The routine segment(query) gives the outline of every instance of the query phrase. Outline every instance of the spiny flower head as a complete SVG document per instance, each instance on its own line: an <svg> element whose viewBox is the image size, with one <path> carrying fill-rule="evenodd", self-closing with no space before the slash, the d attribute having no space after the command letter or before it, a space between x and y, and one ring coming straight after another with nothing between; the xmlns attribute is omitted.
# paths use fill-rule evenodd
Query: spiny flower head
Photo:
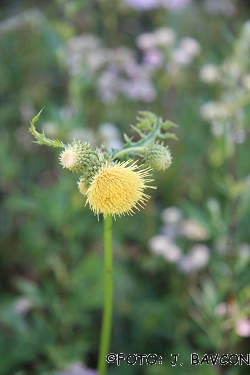
<svg viewBox="0 0 250 375"><path fill-rule="evenodd" d="M98 215L103 212L104 217L108 215L119 216L127 213L132 214L134 213L133 209L139 209L138 206L141 208L150 197L143 192L146 187L156 188L155 187L145 185L152 180L148 179L150 168L142 169L130 160L125 162L119 163L112 165L108 162L102 165L99 170L93 178L87 191L87 202L94 213Z"/></svg>
<svg viewBox="0 0 250 375"><path fill-rule="evenodd" d="M171 164L171 159L172 161L171 155L169 149L162 144L155 143L147 147L147 150L143 160L145 165L150 167L155 170L164 170L168 168Z"/></svg>
<svg viewBox="0 0 250 375"><path fill-rule="evenodd" d="M119 216L127 213L132 215L135 209L143 208L146 202L151 197L143 192L146 187L156 188L153 186L148 186L147 183L153 181L148 178L152 169L159 170L163 170L169 167L171 163L171 156L168 148L163 145L158 143L160 139L176 139L176 135L167 131L172 127L177 126L169 120L164 121L150 112L140 112L142 117L138 118L138 123L132 127L140 137L139 141L134 141L126 135L124 135L126 142L121 150L114 149L110 152L106 149L105 145L96 150L92 150L88 142L75 141L67 145L59 140L47 138L44 133L40 133L36 130L35 125L39 118L42 110L31 120L29 130L35 138L37 144L60 148L64 148L59 157L60 162L63 167L73 172L81 172L81 177L78 183L78 188L81 194L86 195L90 208L97 216L102 213L105 217L108 215ZM126 155L144 155L144 161L145 165L144 170L131 160L123 162L113 162L113 160L118 160Z"/></svg>
<svg viewBox="0 0 250 375"><path fill-rule="evenodd" d="M100 163L97 155L91 148L88 142L80 142L82 141L75 142L75 141L64 148L66 149L60 153L59 158L61 164L64 168L68 169L73 172L84 171L87 169L96 169L92 167L94 166L98 167Z"/></svg>

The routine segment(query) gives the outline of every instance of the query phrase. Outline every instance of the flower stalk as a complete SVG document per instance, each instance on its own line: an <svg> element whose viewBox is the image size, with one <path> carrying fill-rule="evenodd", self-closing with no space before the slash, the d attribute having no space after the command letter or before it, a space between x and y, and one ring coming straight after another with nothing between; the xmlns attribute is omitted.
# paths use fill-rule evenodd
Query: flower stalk
<svg viewBox="0 0 250 375"><path fill-rule="evenodd" d="M112 215L107 215L104 219L104 309L102 323L101 336L99 353L98 362L98 375L105 375L107 366L106 357L109 352L111 332L112 322L113 300L113 273L112 250Z"/></svg>
<svg viewBox="0 0 250 375"><path fill-rule="evenodd" d="M118 159L127 154L135 153L144 154L146 152L146 148L145 146L141 146L139 147L132 147L126 148L118 152L114 155L114 159Z"/></svg>

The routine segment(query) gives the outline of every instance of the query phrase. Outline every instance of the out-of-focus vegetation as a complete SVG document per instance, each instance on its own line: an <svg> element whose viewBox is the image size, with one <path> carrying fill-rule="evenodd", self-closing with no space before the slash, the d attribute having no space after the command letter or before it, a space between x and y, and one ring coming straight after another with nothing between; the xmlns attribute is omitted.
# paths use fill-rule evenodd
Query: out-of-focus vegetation
<svg viewBox="0 0 250 375"><path fill-rule="evenodd" d="M45 105L38 125L48 136L61 139L66 143L76 139L88 140L94 146L104 141L108 147L117 147L140 110L149 110L180 125L177 130L178 142L169 142L174 162L168 171L155 174L157 189L145 209L134 216L118 218L114 224L115 304L111 351L115 353L155 353L162 358L162 365L110 365L108 374L166 375L177 374L227 375L250 374L248 365L191 365L190 353L198 353L201 359L205 353L242 353L245 357L250 351L250 231L250 169L249 165L250 81L250 9L248 1L212 0L198 1L150 0L77 0L33 1L23 1L2 2L0 13L0 243L1 250L0 343L0 375L91 375L90 368L96 369L103 301L103 281L102 225L85 205L84 197L77 191L74 177L58 165L58 151L36 146L28 131L29 121ZM171 367L171 353L180 353L177 365Z"/></svg>

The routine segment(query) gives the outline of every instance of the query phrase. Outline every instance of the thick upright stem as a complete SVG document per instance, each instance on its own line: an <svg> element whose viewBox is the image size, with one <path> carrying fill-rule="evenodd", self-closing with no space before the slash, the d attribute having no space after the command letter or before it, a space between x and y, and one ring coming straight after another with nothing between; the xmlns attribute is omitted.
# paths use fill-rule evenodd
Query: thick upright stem
<svg viewBox="0 0 250 375"><path fill-rule="evenodd" d="M106 357L109 352L110 341L112 322L113 291L112 266L112 216L108 215L104 220L104 310L103 315L101 337L99 353L98 364L98 375L105 375L107 366Z"/></svg>

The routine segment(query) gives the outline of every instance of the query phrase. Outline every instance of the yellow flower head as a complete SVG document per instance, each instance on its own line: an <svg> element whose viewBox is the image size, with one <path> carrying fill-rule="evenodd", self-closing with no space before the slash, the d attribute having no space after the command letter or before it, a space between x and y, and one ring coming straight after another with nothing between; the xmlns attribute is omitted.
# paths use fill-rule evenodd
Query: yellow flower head
<svg viewBox="0 0 250 375"><path fill-rule="evenodd" d="M147 187L156 188L151 186L147 186L146 183L151 181L153 181L145 178L149 175L150 168L140 170L138 166L130 160L122 163L118 163L114 165L107 163L102 166L93 178L87 191L87 202L94 213L98 215L103 212L104 216L111 215L121 215L126 213L130 214L134 213L133 208L139 209L138 206L142 207L150 197L142 191Z"/></svg>

